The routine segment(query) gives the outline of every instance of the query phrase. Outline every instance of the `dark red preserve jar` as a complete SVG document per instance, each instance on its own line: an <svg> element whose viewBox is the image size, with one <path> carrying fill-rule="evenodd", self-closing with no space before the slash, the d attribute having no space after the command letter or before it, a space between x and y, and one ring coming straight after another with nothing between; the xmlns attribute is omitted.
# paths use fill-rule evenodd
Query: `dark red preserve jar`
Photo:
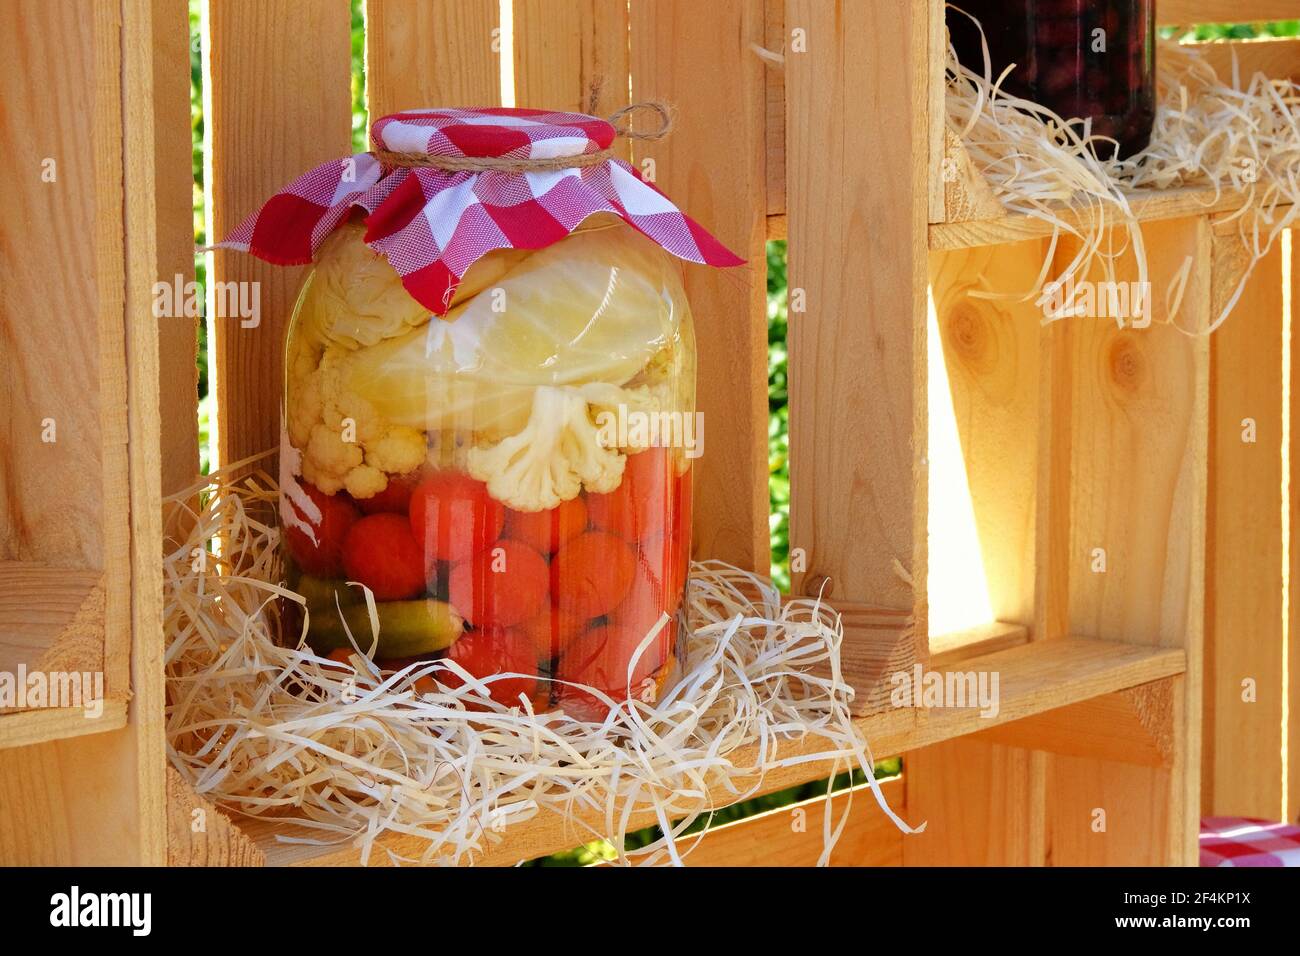
<svg viewBox="0 0 1300 956"><path fill-rule="evenodd" d="M1092 118L1092 133L1117 139L1121 158L1137 153L1148 144L1155 113L1155 0L956 0L955 5L980 20L988 44L993 75L998 76L1011 62L1017 65L1002 85L1008 93L1044 105L1065 118ZM969 18L949 7L946 20L959 61L974 72L983 72L983 60L978 31ZM1097 144L1097 154L1105 159L1112 155L1106 144Z"/></svg>

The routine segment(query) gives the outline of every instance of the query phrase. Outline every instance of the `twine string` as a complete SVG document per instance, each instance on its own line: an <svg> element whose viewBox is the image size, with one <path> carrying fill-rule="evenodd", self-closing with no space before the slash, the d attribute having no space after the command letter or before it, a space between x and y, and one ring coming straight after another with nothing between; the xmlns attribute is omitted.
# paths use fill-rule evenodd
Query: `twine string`
<svg viewBox="0 0 1300 956"><path fill-rule="evenodd" d="M376 149L371 152L386 168L435 168L450 172L470 171L479 172L488 171L510 173L543 172L588 167L601 164L615 157L614 149L606 149L578 155L540 158L484 157L458 157ZM671 108L662 101L651 100L631 104L616 111L607 118L619 138L650 141L662 139L672 132L674 121ZM638 111L653 113L658 121L654 127L643 130L633 129L632 118ZM599 87L592 85L592 100L596 95Z"/></svg>

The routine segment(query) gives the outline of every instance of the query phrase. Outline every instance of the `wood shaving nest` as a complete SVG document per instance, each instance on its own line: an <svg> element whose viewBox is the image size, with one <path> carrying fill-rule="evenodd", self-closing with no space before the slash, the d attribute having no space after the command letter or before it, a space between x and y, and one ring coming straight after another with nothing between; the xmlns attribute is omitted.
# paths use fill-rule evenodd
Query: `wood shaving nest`
<svg viewBox="0 0 1300 956"><path fill-rule="evenodd" d="M1191 46L1161 40L1157 56L1157 112L1149 147L1124 161L1113 158L1115 141L1092 134L1090 121L1063 118L1041 105L1006 94L1000 87L1007 73L993 77L986 44L982 73L960 65L950 44L946 64L946 123L962 139L974 167L982 173L1005 208L1052 224L1052 239L1036 284L1027 294L972 293L991 298L1035 298L1049 321L1080 313L1078 280L1088 277L1095 265L1113 282L1115 261L1131 247L1141 283L1148 278L1143 236L1130 202L1146 193L1181 187L1214 188L1216 200L1226 190L1241 191L1245 203L1227 219L1234 219L1250 262L1231 297L1206 328L1185 329L1176 320L1187 275L1186 266L1171 279L1164 295L1171 321L1187 334L1207 334L1217 329L1233 310L1254 267L1300 211L1300 86L1289 80L1270 79L1261 72L1243 79L1234 54L1231 82L1219 77L1204 57ZM1061 235L1078 239L1078 253L1049 281ZM1068 293L1053 305L1057 286Z"/></svg>
<svg viewBox="0 0 1300 956"><path fill-rule="evenodd" d="M389 832L423 839L422 853L407 857L384 848L392 863L468 864L506 834L509 826L547 812L604 820L603 827L575 821L574 843L605 838L624 864L680 864L699 837L681 838L687 826L716 807L708 795L725 792L730 803L760 792L764 772L799 763L829 761L836 771L862 769L881 808L905 833L912 830L890 810L872 775L873 758L848 709L853 692L840 678L841 623L829 608L813 600L785 601L767 579L718 562L695 563L685 604L693 630L687 662L656 704L625 703L603 722L581 722L558 712L535 714L527 703L509 710L489 700L481 683L420 695L413 682L442 666L430 661L388 676L345 673L295 640L279 641L275 599L303 600L279 584L279 532L273 523L276 483L251 460L231 466L170 500L164 564L168 750L171 761L196 791L235 815L272 818L307 828L309 835L277 836L282 842L360 846L362 863L369 862L380 837ZM623 851L630 817L652 810L664 836L643 849ZM839 811L824 814L823 865L847 821L851 795ZM783 756L784 746L811 734L825 742L818 753ZM467 701L486 709L470 713ZM359 652L352 661L369 667Z"/></svg>

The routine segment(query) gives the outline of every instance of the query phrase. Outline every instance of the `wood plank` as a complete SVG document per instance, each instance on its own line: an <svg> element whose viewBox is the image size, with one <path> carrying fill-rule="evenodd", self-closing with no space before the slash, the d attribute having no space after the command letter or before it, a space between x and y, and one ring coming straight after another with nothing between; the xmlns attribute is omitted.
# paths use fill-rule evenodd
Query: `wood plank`
<svg viewBox="0 0 1300 956"><path fill-rule="evenodd" d="M774 866L797 867L816 866L824 850L823 829L826 817L826 798L818 797L708 830L702 840L683 858L687 866L704 867ZM830 813L832 829L840 824L850 793L852 801L847 820L829 860L829 866L901 866L905 836L880 809L869 787L863 786L835 794ZM880 782L881 790L892 809L906 818L904 780L897 777Z"/></svg>
<svg viewBox="0 0 1300 956"><path fill-rule="evenodd" d="M166 767L167 816L167 866L263 866L265 861L262 853L222 812L194 792L173 766Z"/></svg>
<svg viewBox="0 0 1300 956"><path fill-rule="evenodd" d="M1166 679L1042 713L978 733L971 739L1070 756L1094 757L1116 762L1167 768L1172 765L1174 748L1172 720L1173 706L1173 679Z"/></svg>
<svg viewBox="0 0 1300 956"><path fill-rule="evenodd" d="M161 866L166 860L165 810L166 792L165 685L163 655L162 487L161 342L150 306L151 284L166 256L183 256L178 225L189 205L176 187L160 190L160 169L179 162L184 152L174 134L160 131L175 115L164 106L164 89L177 93L173 78L160 88L160 77L173 77L188 65L188 21L162 0L123 0L123 37L150 37L150 43L123 42L122 99L125 114L120 160L125 185L126 311L126 353L129 357L130 491L131 528L130 655L132 690L129 733L121 738L121 753L99 753L85 768L113 791L109 805L120 804L131 816L129 829L136 833L131 858L146 866ZM177 375L188 379L188 368Z"/></svg>
<svg viewBox="0 0 1300 956"><path fill-rule="evenodd" d="M1033 756L1028 751L983 740L981 736L951 740L908 752L904 757L904 771L910 822L927 824L924 832L907 836L903 842L903 859L906 866L1035 866L1033 835L1041 810L1036 800L1032 774Z"/></svg>
<svg viewBox="0 0 1300 956"><path fill-rule="evenodd" d="M185 5L156 0L152 9L153 100L155 115L150 153L156 158L153 201L157 242L157 278L185 283L195 279L189 74L189 24ZM177 316L158 318L159 368L166 371L159 378L162 490L164 494L179 492L192 485L199 471L197 407L198 396L197 327L195 319Z"/></svg>
<svg viewBox="0 0 1300 956"><path fill-rule="evenodd" d="M900 563L914 583L926 581L926 422L925 229L928 216L927 136L928 22L924 6L895 0L841 6L798 0L788 6L787 22L806 28L810 52L787 57L787 178L790 244L789 285L805 297L807 312L791 311L790 324L791 546L807 554L807 573L793 575L793 591L803 594L827 577L835 600L867 602L913 611L919 632L926 633L925 591L900 577L895 568ZM871 268L845 268L845 256L871 264Z"/></svg>
<svg viewBox="0 0 1300 956"><path fill-rule="evenodd" d="M1237 63L1237 76L1244 87L1257 71L1271 78L1282 79L1294 79L1300 76L1300 38L1261 38L1249 40L1219 41L1194 45L1195 49L1202 53L1224 83L1233 83L1233 60L1235 55Z"/></svg>
<svg viewBox="0 0 1300 956"><path fill-rule="evenodd" d="M500 106L500 5L498 0L366 0L366 42L367 106L372 120L400 110L444 106Z"/></svg>
<svg viewBox="0 0 1300 956"><path fill-rule="evenodd" d="M60 642L86 645L85 669L102 670L104 633L104 574L98 570L60 568L35 563L0 561L0 672L12 672L22 663L32 670L44 669L42 662Z"/></svg>
<svg viewBox="0 0 1300 956"><path fill-rule="evenodd" d="M786 107L784 59L788 52L788 37L785 27L785 0L765 0L764 49L783 58L781 63L765 63L765 139L767 211L769 218L768 239L784 238L784 234L774 235L770 227L774 216L784 216L786 209Z"/></svg>
<svg viewBox="0 0 1300 956"><path fill-rule="evenodd" d="M346 3L301 4L290 0L227 0L205 4L204 90L208 164L208 236L223 237L283 185L315 165L350 153L350 19ZM209 295L210 380L216 403L215 464L237 460L279 445L284 331L305 269L274 266L242 253L217 250L207 271L210 292L215 282L258 283L261 319L256 327L242 327L239 317L216 317Z"/></svg>
<svg viewBox="0 0 1300 956"><path fill-rule="evenodd" d="M1300 18L1300 4L1293 0L1160 0L1156 7L1158 23L1162 24L1185 25L1204 23L1239 23Z"/></svg>
<svg viewBox="0 0 1300 956"><path fill-rule="evenodd" d="M1204 732L1202 755L1202 804L1206 814L1276 818L1283 808L1282 735L1285 704L1283 602L1283 392L1284 294L1282 282L1282 250L1279 246L1257 264L1233 316L1211 336L1210 493L1208 511ZM1213 283L1217 296L1236 284L1236 269L1220 270L1220 256L1216 255ZM1241 247L1236 237L1214 238L1214 248L1232 252ZM1254 692L1246 698L1245 680L1253 682Z"/></svg>
<svg viewBox="0 0 1300 956"><path fill-rule="evenodd" d="M70 738L118 730L126 727L128 702L121 698L104 700L102 710L98 716L88 716L85 709L80 707L65 707L33 709L16 712L5 712L0 718L0 750L22 748L34 751L41 748L34 746Z"/></svg>
<svg viewBox="0 0 1300 956"><path fill-rule="evenodd" d="M1183 651L1128 643L1066 638L1032 643L961 662L962 671L997 671L1000 684L1000 708L996 715L983 717L977 708L948 708L923 711L900 707L856 720L876 756L903 753L1080 701L1181 673L1186 663ZM578 808L570 819L546 812L510 828L503 842L491 845L476 863L506 866L573 846L589 838L587 827L603 827L604 814ZM276 842L276 833L302 835L300 830L265 819L242 822L238 825L261 848L269 865L354 865L360 858L354 847L317 847ZM744 783L756 786L755 794L771 792L845 769L843 765L809 761L775 768ZM802 740L784 742L780 751L784 760L816 753L823 741L812 735ZM400 853L419 854L423 842L402 836L386 837L381 844ZM738 766L754 766L758 752L748 748L732 758ZM653 812L632 814L629 830L654 823ZM713 796L720 807L735 799L721 790ZM385 862L382 849L371 856L373 861Z"/></svg>
<svg viewBox="0 0 1300 956"><path fill-rule="evenodd" d="M665 98L678 108L674 133L660 142L636 141L633 152L638 167L653 159L656 184L750 265L725 272L692 266L685 268L685 284L695 318L698 354L697 405L709 427L707 452L697 465L693 553L766 573L770 566L769 504L767 450L767 340L765 263L764 66L749 45L765 40L762 0L732 0L704 5L686 0L633 0L631 7L631 63L634 101Z"/></svg>
<svg viewBox="0 0 1300 956"><path fill-rule="evenodd" d="M572 0L561 5L540 0L513 0L514 104L524 107L588 113L590 93L594 83L600 91L594 114L606 117L629 102L628 65L629 48L627 4L611 0Z"/></svg>
<svg viewBox="0 0 1300 956"><path fill-rule="evenodd" d="M1020 241L1052 235L1053 227L1050 222L1023 214L1008 214L1002 217L964 222L935 223L928 226L929 246L932 250L956 249ZM1194 187L1179 187L1160 191L1146 190L1129 193L1130 206L1138 221L1151 222L1184 218L1234 210L1240 207L1243 197L1227 190L1216 197L1214 188ZM1088 212L1065 212L1061 218L1067 223L1078 226L1088 223Z"/></svg>
<svg viewBox="0 0 1300 956"><path fill-rule="evenodd" d="M1173 761L1170 771L1061 757L1050 760L1048 788L1049 856L1054 861L1096 858L1195 863L1200 767L1194 756L1200 749L1200 665L1203 629L1209 338L1175 330L1165 313L1163 289L1188 255L1194 261L1179 322L1186 331L1206 327L1210 298L1208 221L1202 218L1180 222L1152 222L1143 226L1154 299L1150 326L1119 328L1111 318L1064 320L1066 375L1070 382L1070 474L1074 490L1069 504L1069 619L1071 632L1186 648L1188 673L1175 704ZM1108 850L1077 842L1080 807L1113 804L1129 811L1154 799L1156 808L1139 829L1111 827L1101 844L1137 838L1140 845ZM1116 278L1128 282L1137 278L1130 252L1118 263ZM1142 789L1141 796L1121 793L1127 787ZM1067 807L1055 805L1068 792Z"/></svg>
<svg viewBox="0 0 1300 956"><path fill-rule="evenodd" d="M1287 750L1283 766L1286 798L1283 819L1294 821L1300 820L1300 706L1296 701L1300 684L1300 602L1294 595L1295 582L1300 582L1300 549L1294 542L1295 529L1300 528L1300 444L1294 439L1296 424L1300 419L1300 392L1295 385L1295 369L1300 367L1300 335L1296 335L1292 297L1290 337L1290 369L1291 377L1287 455L1290 487L1287 519L1288 553L1289 563L1287 568L1291 589L1287 618L1288 631L1284 652L1285 698L1287 705L1284 729ZM1300 248L1294 241L1294 233L1287 232L1283 238L1284 289L1290 288L1294 297L1295 280L1300 274Z"/></svg>

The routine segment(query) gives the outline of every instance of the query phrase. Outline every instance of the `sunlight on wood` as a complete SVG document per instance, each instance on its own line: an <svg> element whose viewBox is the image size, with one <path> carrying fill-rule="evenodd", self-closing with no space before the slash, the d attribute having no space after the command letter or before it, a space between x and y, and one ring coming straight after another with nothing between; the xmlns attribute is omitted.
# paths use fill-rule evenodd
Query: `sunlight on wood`
<svg viewBox="0 0 1300 956"><path fill-rule="evenodd" d="M928 589L930 634L939 634L973 627L993 620L970 488L969 489L932 293L927 304L929 435L929 566Z"/></svg>

